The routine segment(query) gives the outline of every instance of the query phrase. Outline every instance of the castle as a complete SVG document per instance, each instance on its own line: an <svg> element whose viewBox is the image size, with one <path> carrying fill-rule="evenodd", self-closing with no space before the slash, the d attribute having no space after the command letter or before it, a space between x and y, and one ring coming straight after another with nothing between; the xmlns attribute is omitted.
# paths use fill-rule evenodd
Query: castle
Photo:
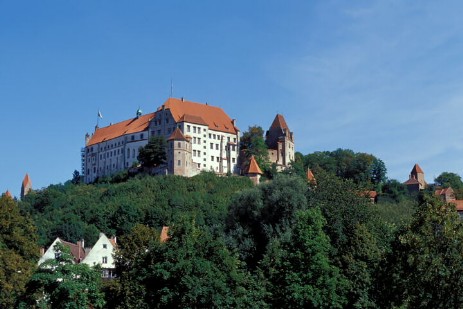
<svg viewBox="0 0 463 309"><path fill-rule="evenodd" d="M99 177L108 176L129 168L137 162L139 148L145 146L152 136L163 136L167 141L167 163L162 173L191 177L203 171L212 171L220 175L227 174L241 174L246 172L240 170L239 158L240 132L235 120L230 118L221 108L209 105L176 98L169 98L155 112L143 115L138 110L135 117L103 128L96 127L93 135L86 134L85 141L85 146L82 150L82 174L86 183L91 183ZM294 141L293 134L289 129L283 116L277 115L266 135L266 140L269 150L270 163L275 163L279 170L286 168L294 158Z"/></svg>

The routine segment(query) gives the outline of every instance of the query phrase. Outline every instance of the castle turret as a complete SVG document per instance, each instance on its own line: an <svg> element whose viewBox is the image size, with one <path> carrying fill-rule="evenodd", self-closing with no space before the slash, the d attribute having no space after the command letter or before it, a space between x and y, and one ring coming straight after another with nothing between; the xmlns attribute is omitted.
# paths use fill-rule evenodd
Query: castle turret
<svg viewBox="0 0 463 309"><path fill-rule="evenodd" d="M289 166L290 162L294 160L294 137L293 132L291 132L282 114L277 114L269 129L266 133L266 139L265 141L269 149L269 156L271 163L275 163L277 165L277 169L281 170Z"/></svg>
<svg viewBox="0 0 463 309"><path fill-rule="evenodd" d="M247 176L246 177L250 178L252 182L256 185L258 185L260 182L260 178L263 173L262 172L254 156L251 156L250 160L249 165L245 174Z"/></svg>
<svg viewBox="0 0 463 309"><path fill-rule="evenodd" d="M26 172L26 174L23 180L21 188L21 199L23 199L32 189L32 183L28 174Z"/></svg>
<svg viewBox="0 0 463 309"><path fill-rule="evenodd" d="M179 128L176 128L175 130L167 140L168 144L168 172L170 174L179 175L188 177L192 175L193 166L191 153L192 151L191 143L191 139L189 136L185 136Z"/></svg>

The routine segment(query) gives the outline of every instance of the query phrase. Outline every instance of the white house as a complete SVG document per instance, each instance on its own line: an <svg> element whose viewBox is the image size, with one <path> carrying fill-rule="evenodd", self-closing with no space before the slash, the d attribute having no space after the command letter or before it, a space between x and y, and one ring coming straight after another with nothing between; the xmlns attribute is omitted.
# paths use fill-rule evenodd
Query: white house
<svg viewBox="0 0 463 309"><path fill-rule="evenodd" d="M100 265L102 269L102 277L107 278L113 278L115 274L115 262L113 256L113 254L116 248L116 237L108 238L104 233L100 233L98 240L82 261L84 263L90 266Z"/></svg>
<svg viewBox="0 0 463 309"><path fill-rule="evenodd" d="M51 259L55 259L59 253L54 250L54 246L58 243L62 243L62 244L70 249L70 252L73 257L73 262L75 263L79 263L85 258L85 254L84 245L83 241L78 241L76 244L65 241L59 238L56 238L46 251L42 251L41 253L41 257L38 262L38 265L40 265L47 260Z"/></svg>

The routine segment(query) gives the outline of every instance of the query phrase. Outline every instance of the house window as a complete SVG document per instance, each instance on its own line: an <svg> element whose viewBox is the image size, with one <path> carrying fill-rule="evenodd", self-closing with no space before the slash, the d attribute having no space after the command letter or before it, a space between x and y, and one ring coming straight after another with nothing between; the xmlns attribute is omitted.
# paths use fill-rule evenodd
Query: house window
<svg viewBox="0 0 463 309"><path fill-rule="evenodd" d="M191 126L189 125L187 125L187 132L190 132L191 128Z"/></svg>
<svg viewBox="0 0 463 309"><path fill-rule="evenodd" d="M105 264L107 263L107 257L105 256L103 257L102 258L102 263Z"/></svg>
<svg viewBox="0 0 463 309"><path fill-rule="evenodd" d="M219 144L216 144L216 150L219 150Z"/></svg>
<svg viewBox="0 0 463 309"><path fill-rule="evenodd" d="M144 134L142 134L144 133L140 134L140 139L143 139L144 138Z"/></svg>
<svg viewBox="0 0 463 309"><path fill-rule="evenodd" d="M232 163L235 163L235 158L232 158Z"/></svg>
<svg viewBox="0 0 463 309"><path fill-rule="evenodd" d="M127 149L127 158L130 158L130 149Z"/></svg>
<svg viewBox="0 0 463 309"><path fill-rule="evenodd" d="M210 149L213 149L213 143L210 143Z"/></svg>
<svg viewBox="0 0 463 309"><path fill-rule="evenodd" d="M211 156L211 160L213 163L214 159L214 156Z"/></svg>
<svg viewBox="0 0 463 309"><path fill-rule="evenodd" d="M193 126L193 133L196 133L196 126Z"/></svg>
<svg viewBox="0 0 463 309"><path fill-rule="evenodd" d="M178 160L178 166L181 166L181 160Z"/></svg>
<svg viewBox="0 0 463 309"><path fill-rule="evenodd" d="M103 249L107 249L107 244L103 244L102 247L103 245Z"/></svg>
<svg viewBox="0 0 463 309"><path fill-rule="evenodd" d="M217 162L221 161L220 160L220 158L218 157L216 157Z"/></svg>
<svg viewBox="0 0 463 309"><path fill-rule="evenodd" d="M133 134L131 137L132 142L133 141L135 140L135 136Z"/></svg>
<svg viewBox="0 0 463 309"><path fill-rule="evenodd" d="M180 149L181 145L181 142L178 142L178 146Z"/></svg>
<svg viewBox="0 0 463 309"><path fill-rule="evenodd" d="M199 138L197 140L199 145L200 143L201 145L201 138Z"/></svg>
<svg viewBox="0 0 463 309"><path fill-rule="evenodd" d="M132 153L132 157L135 158L135 149L133 149Z"/></svg>

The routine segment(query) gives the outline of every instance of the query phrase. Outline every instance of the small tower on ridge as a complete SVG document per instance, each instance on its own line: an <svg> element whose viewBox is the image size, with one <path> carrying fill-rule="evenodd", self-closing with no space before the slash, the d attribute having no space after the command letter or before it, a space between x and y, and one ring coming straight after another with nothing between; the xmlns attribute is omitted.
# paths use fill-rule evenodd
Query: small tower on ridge
<svg viewBox="0 0 463 309"><path fill-rule="evenodd" d="M257 161L256 161L254 156L251 156L251 157L248 168L245 174L247 176L246 177L250 178L252 182L256 185L258 185L260 182L260 178L263 173L258 165Z"/></svg>
<svg viewBox="0 0 463 309"><path fill-rule="evenodd" d="M26 172L26 174L23 180L21 188L21 199L23 199L32 189L32 183L28 174Z"/></svg>

